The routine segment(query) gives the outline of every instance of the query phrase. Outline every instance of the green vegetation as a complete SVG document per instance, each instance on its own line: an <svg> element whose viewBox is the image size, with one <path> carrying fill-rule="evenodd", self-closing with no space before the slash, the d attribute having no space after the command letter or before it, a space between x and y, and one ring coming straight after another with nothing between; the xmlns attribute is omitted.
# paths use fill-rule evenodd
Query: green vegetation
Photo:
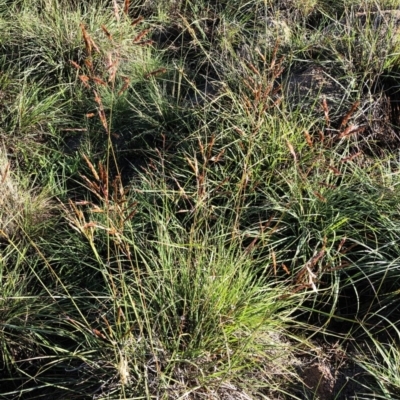
<svg viewBox="0 0 400 400"><path fill-rule="evenodd" d="M266 0L182 1L0 0L0 399L400 399L400 341L398 301L400 290L400 8L395 0Z"/></svg>

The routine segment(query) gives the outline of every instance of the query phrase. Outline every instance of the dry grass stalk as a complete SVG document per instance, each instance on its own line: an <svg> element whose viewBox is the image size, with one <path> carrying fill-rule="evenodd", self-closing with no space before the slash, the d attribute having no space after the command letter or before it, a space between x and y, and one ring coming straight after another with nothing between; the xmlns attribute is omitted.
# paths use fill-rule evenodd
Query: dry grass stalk
<svg viewBox="0 0 400 400"><path fill-rule="evenodd" d="M276 56L278 48L276 47L274 51L270 65L265 69L266 73L262 73L253 63L246 63L247 68L251 70L258 77L256 81L252 76L247 76L243 79L243 83L251 92L251 96L244 95L243 98L247 114L252 116L252 119L260 124L265 112L271 108L278 107L282 100L281 97L276 98L281 89L281 86L276 87L276 81L283 71L283 58L279 59ZM265 63L265 57L258 51L257 53L264 62ZM256 125L253 130L258 132L259 126Z"/></svg>
<svg viewBox="0 0 400 400"><path fill-rule="evenodd" d="M312 287L313 291L317 293L317 289L315 284L317 277L316 273L314 272L317 264L323 257L325 254L325 244L322 249L305 264L296 275L293 282L297 285L300 284L302 288L307 287ZM308 279L308 284L305 284L304 282L306 275Z"/></svg>
<svg viewBox="0 0 400 400"><path fill-rule="evenodd" d="M330 123L329 110L326 98L324 97L322 101L322 107L324 112L325 120L328 126L329 126Z"/></svg>
<svg viewBox="0 0 400 400"><path fill-rule="evenodd" d="M183 24L189 33L193 40L196 44L199 43L195 30L194 30L186 17L179 13L178 14L178 15L181 19L183 22Z"/></svg>
<svg viewBox="0 0 400 400"><path fill-rule="evenodd" d="M88 190L94 194L100 201L99 206L87 200L75 202L69 201L70 209L76 217L66 217L73 228L84 235L88 240L93 241L96 229L100 229L106 232L118 247L124 244L122 234L126 223L134 217L137 211L137 202L133 202L126 206L128 190L124 188L119 174L114 179L110 185L109 180L108 169L99 161L97 170L87 156L83 154L82 156L86 162L94 179L92 180L82 174L81 176ZM89 206L90 215L101 214L106 217L106 221L101 223L93 220L86 221L85 215L77 206Z"/></svg>
<svg viewBox="0 0 400 400"><path fill-rule="evenodd" d="M106 35L109 40L112 41L112 36L111 34L104 25L101 25L101 28Z"/></svg>
<svg viewBox="0 0 400 400"><path fill-rule="evenodd" d="M350 125L352 126L347 127L344 131L339 134L339 138L343 138L350 135L364 131L366 127L364 126Z"/></svg>
<svg viewBox="0 0 400 400"><path fill-rule="evenodd" d="M94 70L93 63L91 57L87 57L84 61L84 63L89 69L91 74L95 73L94 72Z"/></svg>
<svg viewBox="0 0 400 400"><path fill-rule="evenodd" d="M258 70L253 64L249 63L247 65L251 71L255 73L256 75L261 76L260 72Z"/></svg>
<svg viewBox="0 0 400 400"><path fill-rule="evenodd" d="M291 273L288 268L283 262L281 265L281 266L283 270L284 270L287 275L291 275Z"/></svg>
<svg viewBox="0 0 400 400"><path fill-rule="evenodd" d="M210 162L211 161L215 163L219 162L222 158L225 152L225 149L222 149L217 155L210 158Z"/></svg>
<svg viewBox="0 0 400 400"><path fill-rule="evenodd" d="M133 43L137 44L138 43L140 42L143 37L147 35L150 31L150 29L146 29L141 32L133 39Z"/></svg>
<svg viewBox="0 0 400 400"><path fill-rule="evenodd" d="M341 159L340 162L347 162L351 161L363 153L360 151L352 155Z"/></svg>
<svg viewBox="0 0 400 400"><path fill-rule="evenodd" d="M98 109L97 109L99 117L100 120L107 134L109 134L109 128L108 123L101 98L97 92L96 90L93 90L94 95L94 99L98 105Z"/></svg>
<svg viewBox="0 0 400 400"><path fill-rule="evenodd" d="M290 142L286 139L286 142L290 152L292 155L296 163L297 163L297 156L295 152L294 148Z"/></svg>
<svg viewBox="0 0 400 400"><path fill-rule="evenodd" d="M313 147L313 142L311 136L308 131L305 131L304 134L306 141L309 146L309 147Z"/></svg>
<svg viewBox="0 0 400 400"><path fill-rule="evenodd" d="M108 173L102 163L99 162L98 165L100 180L100 188L102 192L103 196L103 197L108 204L108 186L109 184Z"/></svg>
<svg viewBox="0 0 400 400"><path fill-rule="evenodd" d="M256 48L256 51L259 56L264 63L268 62L267 61L265 57L261 52L259 48Z"/></svg>
<svg viewBox="0 0 400 400"><path fill-rule="evenodd" d="M81 23L80 26L85 44L86 51L88 56L90 56L92 53L92 43L89 35L87 32L85 27L83 23Z"/></svg>
<svg viewBox="0 0 400 400"><path fill-rule="evenodd" d="M142 47L145 46L151 45L155 43L153 40L149 39L147 40L146 40L135 43L135 45L142 46Z"/></svg>
<svg viewBox="0 0 400 400"><path fill-rule="evenodd" d="M358 101L354 103L349 111L343 118L340 124L340 129L347 125L347 121L348 122L350 118L357 109L361 103Z"/></svg>
<svg viewBox="0 0 400 400"><path fill-rule="evenodd" d="M320 185L327 188L332 189L336 189L337 187L337 186L329 184L326 183L321 181L322 182L319 182Z"/></svg>
<svg viewBox="0 0 400 400"><path fill-rule="evenodd" d="M340 242L338 246L337 252L340 253L342 248L345 243L347 239L346 237L343 237Z"/></svg>
<svg viewBox="0 0 400 400"><path fill-rule="evenodd" d="M236 126L233 127L233 128L240 136L244 136L246 135L244 131L238 127Z"/></svg>
<svg viewBox="0 0 400 400"><path fill-rule="evenodd" d="M123 11L127 16L129 12L130 3L130 0L124 0L124 6Z"/></svg>
<svg viewBox="0 0 400 400"><path fill-rule="evenodd" d="M214 146L216 140L216 136L214 135L213 134L208 144L207 145L207 160L211 159L212 150Z"/></svg>
<svg viewBox="0 0 400 400"><path fill-rule="evenodd" d="M120 90L119 90L117 95L120 96L128 89L130 83L130 79L127 77L122 77L123 81L124 79L124 84Z"/></svg>
<svg viewBox="0 0 400 400"><path fill-rule="evenodd" d="M109 52L106 57L107 57L107 65L106 69L108 70L109 76L108 82L113 83L115 82L116 75L118 70L119 60L117 57L114 61L113 58L113 53L111 52Z"/></svg>
<svg viewBox="0 0 400 400"><path fill-rule="evenodd" d="M10 166L10 162L7 162L3 168L4 168L1 172L1 184L5 184L4 183L7 178Z"/></svg>
<svg viewBox="0 0 400 400"><path fill-rule="evenodd" d="M129 220L132 219L137 212L137 209L135 208L134 210L129 213L127 217L126 216L124 220L123 221L124 223ZM135 207L137 206L138 202L135 202L131 204L128 208L129 209L133 207Z"/></svg>
<svg viewBox="0 0 400 400"><path fill-rule="evenodd" d="M324 197L319 193L316 191L313 192L316 197L323 202L326 202L327 201L325 197Z"/></svg>
<svg viewBox="0 0 400 400"><path fill-rule="evenodd" d="M80 176L85 182L87 186L87 189L101 199L102 199L101 193L100 186L99 184L90 180L85 176L84 175L80 175Z"/></svg>
<svg viewBox="0 0 400 400"><path fill-rule="evenodd" d="M95 49L97 53L101 54L99 47L96 44L87 31L83 23L80 24L80 25L84 40L87 53L90 58L92 54L92 50Z"/></svg>
<svg viewBox="0 0 400 400"><path fill-rule="evenodd" d="M145 77L147 79L151 78L150 77L159 75L165 73L167 71L166 68L160 68L158 69L146 74Z"/></svg>
<svg viewBox="0 0 400 400"><path fill-rule="evenodd" d="M143 16L139 16L139 17L133 20L131 24L131 26L135 26L142 22L144 19L144 17Z"/></svg>
<svg viewBox="0 0 400 400"><path fill-rule="evenodd" d="M85 87L89 89L90 87L88 83L89 81L89 77L86 75L79 75L79 78Z"/></svg>
<svg viewBox="0 0 400 400"><path fill-rule="evenodd" d="M72 64L70 65L72 65L78 70L82 69L81 68L75 61L71 60L68 61Z"/></svg>
<svg viewBox="0 0 400 400"><path fill-rule="evenodd" d="M110 133L109 132L108 122L105 114L105 111L99 108L98 110L98 114L101 122L106 132L106 133Z"/></svg>
<svg viewBox="0 0 400 400"><path fill-rule="evenodd" d="M91 171L92 175L94 176L97 181L100 181L100 178L96 170L91 162L85 154L82 154L82 156L86 162L88 166Z"/></svg>
<svg viewBox="0 0 400 400"><path fill-rule="evenodd" d="M273 264L274 274L275 278L277 275L277 270L276 255L274 251L272 249L271 255Z"/></svg>
<svg viewBox="0 0 400 400"><path fill-rule="evenodd" d="M101 78L95 76L91 78L96 84L99 84L103 86L107 86L107 83L102 80Z"/></svg>
<svg viewBox="0 0 400 400"><path fill-rule="evenodd" d="M280 46L280 42L281 41L277 40L274 47L272 55L272 61L270 67L271 70L274 71L276 64L280 66L281 66L283 61L283 57L276 63L277 58L277 54Z"/></svg>
<svg viewBox="0 0 400 400"><path fill-rule="evenodd" d="M120 21L119 8L118 4L116 0L113 0L114 14L117 21L118 22Z"/></svg>
<svg viewBox="0 0 400 400"><path fill-rule="evenodd" d="M342 175L340 171L335 167L333 166L328 166L328 170L329 168L336 176L340 176Z"/></svg>

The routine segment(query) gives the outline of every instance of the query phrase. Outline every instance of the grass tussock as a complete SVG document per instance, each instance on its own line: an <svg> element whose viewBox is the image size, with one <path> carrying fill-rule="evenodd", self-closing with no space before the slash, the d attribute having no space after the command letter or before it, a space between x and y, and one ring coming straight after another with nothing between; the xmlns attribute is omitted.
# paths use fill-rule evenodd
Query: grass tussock
<svg viewBox="0 0 400 400"><path fill-rule="evenodd" d="M1 175L0 198L1 217L0 218L1 241L6 240L13 240L20 238L26 234L34 236L42 234L45 229L47 223L52 217L52 211L55 207L53 202L45 189L41 190L33 187L29 187L29 183L15 175L12 170L11 162L7 156L7 151L3 148L0 153L0 167Z"/></svg>
<svg viewBox="0 0 400 400"><path fill-rule="evenodd" d="M4 1L0 6L0 268L0 398L117 399L395 399L399 397L398 310L400 237L399 144L399 9L395 1L344 0L336 2L316 0L184 3L164 2L34 0L13 2Z"/></svg>

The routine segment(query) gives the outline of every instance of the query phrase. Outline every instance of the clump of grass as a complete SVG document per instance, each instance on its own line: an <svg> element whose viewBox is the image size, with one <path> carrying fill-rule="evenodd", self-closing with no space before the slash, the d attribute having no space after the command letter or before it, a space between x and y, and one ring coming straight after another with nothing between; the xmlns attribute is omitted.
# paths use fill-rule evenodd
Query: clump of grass
<svg viewBox="0 0 400 400"><path fill-rule="evenodd" d="M115 367L119 366L120 383L126 393L142 393L148 387L149 394L158 395L172 391L177 396L189 393L206 393L212 391L223 391L223 386L232 384L251 394L253 383L249 387L242 378L253 370L258 372L257 383L264 388L279 388L278 379L273 382L268 379L268 364L271 369L275 359L290 358L290 354L279 336L283 334L288 308L281 299L282 292L256 278L245 255L241 256L233 246L226 248L223 237L192 237L179 235L180 225L170 219L166 230L165 220L152 211L152 219L156 229L153 241L142 244L137 236L145 234L136 229L120 238L119 246L127 259L123 262L122 253L101 267L110 299L120 298L109 310L115 310L107 318L107 328L101 332L113 345L117 358L114 362ZM276 377L291 372L274 368ZM263 368L259 370L254 361L263 358ZM120 343L118 352L114 343Z"/></svg>
<svg viewBox="0 0 400 400"><path fill-rule="evenodd" d="M373 28L360 26L359 38L340 36L343 41L339 50L327 33L326 41L320 41L322 26L369 4L362 2L295 1L291 2L225 2L199 11L193 3L178 6L168 2L153 8L125 2L109 1L95 5L44 1L1 6L2 25L8 27L2 37L7 73L0 82L6 101L0 112L7 116L0 132L14 156L12 169L5 155L1 164L1 245L4 250L0 259L1 295L5 300L1 313L0 344L5 351L1 361L7 386L0 395L13 397L46 395L55 398L227 398L300 398L297 388L305 362L316 354L314 338L334 334L342 340L344 349L353 338L369 338L371 347L356 349L370 358L354 357L370 377L383 382L379 390L388 399L397 395L396 376L388 365L398 357L377 338L379 321L392 334L398 319L395 303L399 276L398 157L388 145L377 158L372 136L358 125L364 83L370 90L372 71L380 74L396 63L385 52L378 62L364 57L356 68L351 63L360 47L379 46L379 40L364 43ZM341 109L323 99L314 99L314 111L305 106L304 97L293 107L280 86L301 59L338 66L344 83L361 76L362 83L343 90L352 101ZM35 191L24 197L20 188L31 188L39 175L62 200L62 221L47 221L43 210L47 205ZM178 33L170 49L158 52L149 29L154 21L173 23ZM291 34L282 39L280 30L265 32L264 21L283 15ZM66 155L58 145L76 134L78 145ZM29 143L43 141L36 163L30 162ZM138 10L155 13L150 22L134 15ZM373 379L365 382L367 393L374 390ZM51 44L46 31L49 25L55 33ZM313 397L323 396L320 388L312 387ZM38 229L41 220L46 220L47 230ZM201 87L212 81L211 93ZM170 20L164 11L175 9ZM73 172L74 190L68 190ZM325 398L340 396L330 391ZM5 20L12 11L16 19ZM298 23L306 14L308 23Z"/></svg>
<svg viewBox="0 0 400 400"><path fill-rule="evenodd" d="M96 66L91 63L97 43L82 25L86 56L83 65L72 62L85 89L93 91L97 114L107 147L105 162L93 163L88 157L84 157L90 175L80 175L90 196L69 201L68 222L82 237L89 245L92 255L82 254L80 266L95 271L90 287L96 292L89 295L87 302L80 299L80 289L63 266L62 251L47 254L55 244L50 241L34 248L47 271L46 280L36 276L38 285L52 300L61 297L62 319L52 316L48 322L62 327L63 335L72 334L72 339L64 344L61 337L55 338L49 349L52 354L55 346L69 356L63 359L54 354L56 361L50 370L54 375L69 362L82 371L82 378L77 377L74 368L66 379L72 382L72 388L84 387L88 394L98 389L99 395L118 398L130 396L164 396L171 393L175 396L223 394L229 391L242 396L262 390L278 390L287 384L284 380L270 380L267 370L272 368L277 376L288 376L290 369L275 367L274 360L286 360L291 363L292 353L285 343L285 331L292 308L290 297L282 297L282 292L251 268L251 260L238 241L230 242L230 232L222 225L216 225L213 231L204 230L206 221L202 214L208 215L207 195L201 188L199 171L194 167L197 189L193 197L197 210L192 218L181 220L165 212L175 206L167 180L154 180L149 173L138 175L138 185L126 188L120 178L112 141L114 104L106 108L107 90L114 99L129 89L130 81L118 88L117 64L121 54L111 54L106 75L99 75L101 62ZM48 388L57 389L47 372L38 372L41 363L32 366L32 373L22 366L16 366L19 373L35 374ZM96 354L98 365L93 364L94 359L84 354ZM159 153L157 165L164 165L163 156ZM84 339L80 346L76 348L76 338ZM253 376L251 385L242 377ZM175 192L181 198L189 197L183 192ZM51 308L55 313L58 307L56 301ZM59 272L53 268L54 263L62 268ZM71 256L71 251L66 248L64 254ZM191 182L193 175L185 173ZM99 51L99 57L108 55ZM60 394L66 389L58 387ZM88 251L83 245L79 250ZM156 75L150 72L148 79ZM37 313L38 320L44 317Z"/></svg>
<svg viewBox="0 0 400 400"><path fill-rule="evenodd" d="M192 200L197 204L193 218L181 220L167 211L175 208L173 197L188 198L192 194L169 189L164 179L153 179L150 170L138 177L139 185L132 190L124 188L118 177L113 181L109 180L106 169L100 164L97 168L86 158L92 177L84 177L85 185L95 196L93 201L70 202L67 218L72 227L86 238L91 247L103 284L101 296L105 298L109 310L104 318L107 328L97 332L98 336L109 343L108 350L114 354L113 367L119 377L115 385L126 395L136 395L145 392L150 396L171 393L178 397L189 393L198 394L225 393L227 386L235 385L237 393L257 393L253 388L255 384L264 390L278 390L286 384L277 377L293 373L289 367L295 360L285 343L288 314L294 311L291 298L282 295L283 289L269 283L258 270L252 267L253 262L239 240L231 241L231 233L221 223L205 230L208 211L206 194L199 187ZM289 370L272 367L277 359L287 359ZM272 382L268 377L267 368L273 368L276 380ZM254 374L251 386L242 378L250 374ZM254 363L260 356L263 360L261 369ZM165 164L160 158L159 169Z"/></svg>
<svg viewBox="0 0 400 400"><path fill-rule="evenodd" d="M368 324L376 318L381 321L387 319L381 314L375 313L371 315L371 320L363 324L363 328L367 334L367 338L364 344L357 345L359 350L355 362L365 370L374 382L373 386L374 394L370 394L367 398L372 398L393 399L399 396L400 390L399 362L400 362L398 345L399 333L395 323L390 322L386 320L386 326L392 331L390 335L383 331L378 334L373 334L369 331Z"/></svg>
<svg viewBox="0 0 400 400"><path fill-rule="evenodd" d="M12 171L11 163L6 150L3 146L0 150L0 223L1 241L15 240L27 234L33 237L41 234L52 217L52 211L55 207L46 190L33 188L29 186L29 182L25 181Z"/></svg>

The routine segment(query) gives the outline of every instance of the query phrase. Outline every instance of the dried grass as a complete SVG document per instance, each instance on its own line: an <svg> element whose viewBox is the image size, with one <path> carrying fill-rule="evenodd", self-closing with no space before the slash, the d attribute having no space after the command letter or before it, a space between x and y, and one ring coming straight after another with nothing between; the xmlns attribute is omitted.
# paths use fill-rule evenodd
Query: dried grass
<svg viewBox="0 0 400 400"><path fill-rule="evenodd" d="M24 234L33 234L42 230L44 224L50 217L54 210L54 205L47 196L45 190L38 192L34 189L30 188L12 172L11 165L5 148L0 146L0 241L4 239L9 240L19 238Z"/></svg>

